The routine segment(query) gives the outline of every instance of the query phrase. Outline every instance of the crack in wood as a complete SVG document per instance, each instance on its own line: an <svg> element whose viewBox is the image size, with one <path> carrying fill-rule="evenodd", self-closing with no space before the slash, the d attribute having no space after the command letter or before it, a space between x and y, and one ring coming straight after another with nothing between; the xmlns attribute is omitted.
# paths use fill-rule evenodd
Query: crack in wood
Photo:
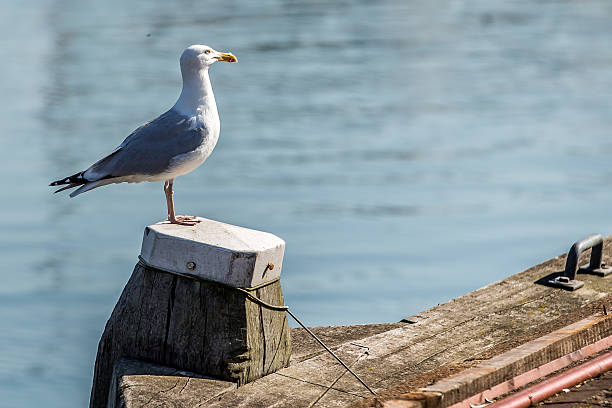
<svg viewBox="0 0 612 408"><path fill-rule="evenodd" d="M188 377L186 381L179 392L180 395L185 389L189 383L191 379L191 377Z"/></svg>
<svg viewBox="0 0 612 408"><path fill-rule="evenodd" d="M271 359L268 368L268 370L264 371L264 373L268 373L272 365L275 360L279 350L281 347L281 343L284 338L283 336L285 328L286 321L287 319L286 315L284 315L284 320L281 328L281 332L278 338L278 342L274 351L274 354Z"/></svg>
<svg viewBox="0 0 612 408"><path fill-rule="evenodd" d="M261 329L262 343L262 352L263 350L262 359L262 375L266 374L265 368L266 358L266 336L264 320L263 313L263 309L261 305L259 305L258 304ZM259 290L256 291L257 297L261 296L259 292Z"/></svg>
<svg viewBox="0 0 612 408"><path fill-rule="evenodd" d="M165 362L169 360L169 356L167 355L168 347L168 339L170 328L170 326L176 293L177 280L178 278L175 274L172 278L170 289L170 293L168 299L167 314L166 319L164 340L162 344L162 358Z"/></svg>
<svg viewBox="0 0 612 408"><path fill-rule="evenodd" d="M178 378L172 387L169 388L164 390L160 390L159 392L161 393L165 393L170 391L175 388L178 384L180 382L181 378Z"/></svg>

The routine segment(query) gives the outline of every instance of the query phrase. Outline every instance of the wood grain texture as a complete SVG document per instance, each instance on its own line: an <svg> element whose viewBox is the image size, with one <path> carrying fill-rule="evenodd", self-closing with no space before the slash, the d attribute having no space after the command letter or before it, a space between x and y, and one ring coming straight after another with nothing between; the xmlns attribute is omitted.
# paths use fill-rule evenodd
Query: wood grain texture
<svg viewBox="0 0 612 408"><path fill-rule="evenodd" d="M267 310L249 300L240 292L211 282L195 280L171 274L137 264L106 326L99 344L89 407L106 407L115 362L122 358L137 359L213 377L245 384L288 365L290 357L290 334L285 313ZM256 290L256 296L269 303L280 305L284 304L280 282L275 282Z"/></svg>
<svg viewBox="0 0 612 408"><path fill-rule="evenodd" d="M190 372L144 362L139 360L121 359L115 363L107 408L167 407L177 407L182 406L189 407L206 406L207 402L215 399L222 394L236 388L236 383L209 378Z"/></svg>
<svg viewBox="0 0 612 408"><path fill-rule="evenodd" d="M317 399L316 408L346 406L353 403L356 407L378 407L386 400L397 400L398 397L477 364L541 336L602 311L604 305L612 311L612 277L602 278L589 275L579 275L579 279L585 281L585 288L572 292L534 284L545 276L562 271L565 263L565 256L560 256L517 274L408 318L413 323L392 326L366 333L358 337L351 335L351 327L321 328L315 330L347 364L352 364L363 354L364 346L369 348L369 355L351 367L354 371L378 392L376 399L372 398L361 384L346 373L339 382L333 383L345 370L328 354L306 346L311 339L303 340L294 328L296 354L291 366L253 382L210 399L205 395L199 395L206 407L259 408L274 406L306 407ZM545 349L540 360L525 358L524 368L529 369L573 350L565 345L554 349ZM571 342L577 347L611 334L608 329L589 333ZM604 249L604 260L612 259L612 237L607 237ZM515 375L517 366L508 366L507 375ZM155 385L148 387L143 384L142 389L152 391ZM581 264L589 261L586 255ZM190 405L176 405L186 408Z"/></svg>

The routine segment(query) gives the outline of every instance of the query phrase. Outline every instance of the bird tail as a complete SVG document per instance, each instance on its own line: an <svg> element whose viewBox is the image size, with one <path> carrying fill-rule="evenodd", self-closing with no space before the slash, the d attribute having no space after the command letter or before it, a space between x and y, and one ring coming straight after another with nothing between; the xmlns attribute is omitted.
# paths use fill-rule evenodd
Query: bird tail
<svg viewBox="0 0 612 408"><path fill-rule="evenodd" d="M70 193L70 197L73 198L83 193L96 188L106 185L115 183L119 183L123 180L120 178L105 178L100 180L90 181L86 182L80 185L78 189ZM77 185L72 186L76 187Z"/></svg>
<svg viewBox="0 0 612 408"><path fill-rule="evenodd" d="M88 181L83 177L84 172L79 172L75 174L52 182L48 186L58 186L63 185L65 186L53 192L56 193L82 185L86 184Z"/></svg>
<svg viewBox="0 0 612 408"><path fill-rule="evenodd" d="M121 182L122 178L107 177L97 180L87 180L84 175L84 170L71 176L51 182L49 186L64 186L53 192L56 193L73 188L78 187L78 189L70 193L70 197L74 197L95 188L109 184Z"/></svg>

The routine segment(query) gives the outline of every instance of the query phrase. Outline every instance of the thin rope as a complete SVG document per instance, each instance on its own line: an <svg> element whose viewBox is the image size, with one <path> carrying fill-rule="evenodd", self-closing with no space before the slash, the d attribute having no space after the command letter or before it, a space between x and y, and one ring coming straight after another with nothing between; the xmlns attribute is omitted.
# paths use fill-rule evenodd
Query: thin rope
<svg viewBox="0 0 612 408"><path fill-rule="evenodd" d="M242 288L235 287L231 287L234 289L242 293L250 300L262 306L275 311L285 311L289 312L289 307L285 305L280 306L276 305L272 305L264 301L253 295L253 294Z"/></svg>
<svg viewBox="0 0 612 408"><path fill-rule="evenodd" d="M374 395L376 394L357 374L352 371L350 367L345 364L332 350L328 347L309 329L304 325L287 307L287 313L315 339L320 345L324 347L326 351L330 353L339 363L359 381L364 387L368 389L368 391Z"/></svg>
<svg viewBox="0 0 612 408"><path fill-rule="evenodd" d="M288 306L284 305L272 305L260 299L250 292L280 280L280 278L265 283L252 288L240 288L219 282L206 279L199 276L175 272L173 271L161 269L150 265L139 256L139 262L144 266L150 269L155 269L167 273L179 275L193 280L216 284L227 288L232 289L244 294L248 299L259 305L274 311L285 311L303 328L330 354L350 373L371 393L376 396L376 394L367 384L326 345L307 327L292 313Z"/></svg>
<svg viewBox="0 0 612 408"><path fill-rule="evenodd" d="M215 284L224 287L232 289L241 289L248 292L250 291L254 291L272 284L280 280L280 276L271 280L252 287L239 288L228 284L204 278L198 275L191 274L182 272L178 272L168 269L152 265L148 263L139 255L138 257L140 265L149 269L153 269L174 275L178 275L186 278L198 281Z"/></svg>
<svg viewBox="0 0 612 408"><path fill-rule="evenodd" d="M344 370L316 399L308 406L308 408L312 408L313 407L326 395L328 391L332 389L335 385L347 372L348 371ZM364 357L368 355L368 347L358 345L360 347L366 348L366 351L362 352L358 357L350 366L351 367L352 367ZM349 344L353 344L356 345L358 344L351 343Z"/></svg>

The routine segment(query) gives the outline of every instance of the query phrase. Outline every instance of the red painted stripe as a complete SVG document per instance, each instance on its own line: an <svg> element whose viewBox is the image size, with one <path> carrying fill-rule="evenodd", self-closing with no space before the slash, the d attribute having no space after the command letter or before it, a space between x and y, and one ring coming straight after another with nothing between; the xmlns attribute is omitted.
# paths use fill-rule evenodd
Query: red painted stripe
<svg viewBox="0 0 612 408"><path fill-rule="evenodd" d="M609 336L585 347L522 374L516 376L511 379L490 388L482 392L450 406L449 408L469 408L473 405L482 404L486 402L485 398L490 400L516 389L566 367L571 364L593 355L612 346L612 336Z"/></svg>
<svg viewBox="0 0 612 408"><path fill-rule="evenodd" d="M561 391L562 389L571 387L585 380L601 374L612 369L612 351L603 355L544 381L492 404L487 406L487 408L526 408L551 396Z"/></svg>

